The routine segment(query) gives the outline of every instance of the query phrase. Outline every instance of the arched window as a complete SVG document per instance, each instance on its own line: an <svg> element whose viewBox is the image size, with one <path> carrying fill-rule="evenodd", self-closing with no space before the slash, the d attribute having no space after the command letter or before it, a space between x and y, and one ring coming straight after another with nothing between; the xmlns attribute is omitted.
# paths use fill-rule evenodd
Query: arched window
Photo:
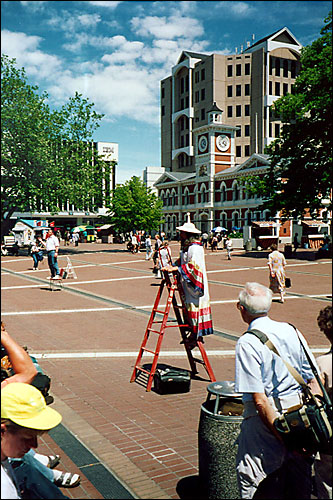
<svg viewBox="0 0 333 500"><path fill-rule="evenodd" d="M232 218L232 227L238 227L236 228L240 227L239 221L240 219L239 214L236 210L234 213L233 211Z"/></svg>
<svg viewBox="0 0 333 500"><path fill-rule="evenodd" d="M208 194L207 189L205 185L206 184L202 184L200 188L199 197L199 203L204 203L208 202Z"/></svg>
<svg viewBox="0 0 333 500"><path fill-rule="evenodd" d="M249 211L247 211L246 216L246 221L247 225L251 225L252 219L252 213L249 209Z"/></svg>
<svg viewBox="0 0 333 500"><path fill-rule="evenodd" d="M176 190L173 188L171 192L171 206L175 206L176 204Z"/></svg>
<svg viewBox="0 0 333 500"><path fill-rule="evenodd" d="M183 205L185 205L185 206L189 204L189 191L188 187L185 187L183 195Z"/></svg>
<svg viewBox="0 0 333 500"><path fill-rule="evenodd" d="M226 186L223 182L221 185L221 201L224 202L227 200Z"/></svg>
<svg viewBox="0 0 333 500"><path fill-rule="evenodd" d="M232 186L233 192L233 201L236 201L240 199L240 191L239 186L237 181L234 181Z"/></svg>
<svg viewBox="0 0 333 500"><path fill-rule="evenodd" d="M220 225L225 228L227 229L227 214L225 212L221 212L220 217L220 223L221 221Z"/></svg>
<svg viewBox="0 0 333 500"><path fill-rule="evenodd" d="M160 194L160 197L162 201L163 205L163 206L167 206L167 202L166 197L164 190L162 190Z"/></svg>

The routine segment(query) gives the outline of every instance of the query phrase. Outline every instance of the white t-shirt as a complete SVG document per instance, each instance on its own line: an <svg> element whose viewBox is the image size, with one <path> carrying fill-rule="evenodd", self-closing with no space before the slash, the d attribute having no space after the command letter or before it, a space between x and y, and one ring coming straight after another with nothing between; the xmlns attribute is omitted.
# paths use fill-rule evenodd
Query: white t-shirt
<svg viewBox="0 0 333 500"><path fill-rule="evenodd" d="M11 465L7 459L1 462L1 499L21 499L21 496L19 494L19 488L15 476L13 469Z"/></svg>
<svg viewBox="0 0 333 500"><path fill-rule="evenodd" d="M59 242L58 238L54 235L52 235L48 237L46 241L46 250L49 251L56 250L56 247L59 247Z"/></svg>

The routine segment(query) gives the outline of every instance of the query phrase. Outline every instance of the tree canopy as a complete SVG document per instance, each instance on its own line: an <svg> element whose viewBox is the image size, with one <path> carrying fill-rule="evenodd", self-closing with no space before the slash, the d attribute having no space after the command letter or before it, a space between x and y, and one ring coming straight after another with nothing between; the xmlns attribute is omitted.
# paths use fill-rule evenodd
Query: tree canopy
<svg viewBox="0 0 333 500"><path fill-rule="evenodd" d="M40 95L38 86L30 86L24 68L16 68L16 60L3 55L1 59L1 142L2 220L6 217L7 221L15 211L31 211L48 209L51 213L57 213L67 202L79 209L94 209L102 204L102 198L113 165L102 160L93 147L93 133L98 128L103 115L96 113L93 108L95 105L76 92L59 110L51 110L47 102L48 97L45 92ZM6 223L1 229L6 230Z"/></svg>
<svg viewBox="0 0 333 500"><path fill-rule="evenodd" d="M311 214L316 214L319 208L323 208L321 199L330 199L332 150L331 141L332 133L332 18L331 13L325 20L325 24L320 33L322 35L310 45L301 49L301 67L292 90L292 94L287 94L276 101L273 106L276 116L279 116L283 124L280 137L269 145L266 152L270 155L270 170L262 179L252 180L255 191L261 195L265 200L262 208L269 208L273 214L281 209L282 215L295 217L302 215L307 208Z"/></svg>
<svg viewBox="0 0 333 500"><path fill-rule="evenodd" d="M157 230L162 222L162 201L152 192L151 188L147 188L143 181L138 177L134 176L123 185L117 185L113 192L112 199L110 205L110 211L107 219L118 231L126 233L135 230L147 230L145 231Z"/></svg>

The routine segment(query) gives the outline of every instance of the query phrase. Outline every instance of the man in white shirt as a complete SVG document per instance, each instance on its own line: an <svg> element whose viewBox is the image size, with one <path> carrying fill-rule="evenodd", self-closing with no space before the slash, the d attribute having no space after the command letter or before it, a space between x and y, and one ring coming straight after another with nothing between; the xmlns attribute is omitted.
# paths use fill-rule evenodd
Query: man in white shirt
<svg viewBox="0 0 333 500"><path fill-rule="evenodd" d="M48 263L50 270L51 274L50 278L60 278L60 274L59 267L57 261L58 254L60 243L59 245L59 240L53 233L52 229L49 229L47 235L46 243L44 245L47 251Z"/></svg>
<svg viewBox="0 0 333 500"><path fill-rule="evenodd" d="M288 408L301 403L301 388L288 370L280 357L275 354L254 335L250 333L246 333L241 336L236 345L235 391L243 394L244 411L240 434L238 438L238 449L236 462L237 478L242 498L257 498L274 499L291 498L306 499L311 497L311 469L312 457L300 454L295 454L287 450L275 430L273 423L276 417ZM281 356L293 366L306 381L314 380L314 376L301 345L295 329L288 323L274 321L268 317L272 299L272 292L266 287L257 283L247 283L240 293L237 305L244 322L248 324L248 330L255 329L265 333L277 349ZM298 332L299 336L315 364L314 359L303 336Z"/></svg>

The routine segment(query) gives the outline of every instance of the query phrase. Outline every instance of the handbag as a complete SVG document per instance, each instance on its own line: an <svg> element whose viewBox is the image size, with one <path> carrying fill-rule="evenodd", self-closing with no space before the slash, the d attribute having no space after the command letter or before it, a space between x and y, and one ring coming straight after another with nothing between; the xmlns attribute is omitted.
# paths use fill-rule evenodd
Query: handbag
<svg viewBox="0 0 333 500"><path fill-rule="evenodd" d="M299 336L298 338L317 381L322 391L323 396L315 396L297 370L281 357L274 345L262 331L252 329L247 332L255 335L260 341L281 358L290 373L301 386L303 390L303 404L292 407L288 409L280 416L275 419L274 426L276 430L282 439L286 447L290 450L302 452L306 451L311 454L318 452L328 454L332 454L332 403L327 393L315 367L308 353ZM295 330L298 336L297 329L292 325Z"/></svg>
<svg viewBox="0 0 333 500"><path fill-rule="evenodd" d="M290 288L291 286L291 279L287 277L285 279L285 286L286 288Z"/></svg>

